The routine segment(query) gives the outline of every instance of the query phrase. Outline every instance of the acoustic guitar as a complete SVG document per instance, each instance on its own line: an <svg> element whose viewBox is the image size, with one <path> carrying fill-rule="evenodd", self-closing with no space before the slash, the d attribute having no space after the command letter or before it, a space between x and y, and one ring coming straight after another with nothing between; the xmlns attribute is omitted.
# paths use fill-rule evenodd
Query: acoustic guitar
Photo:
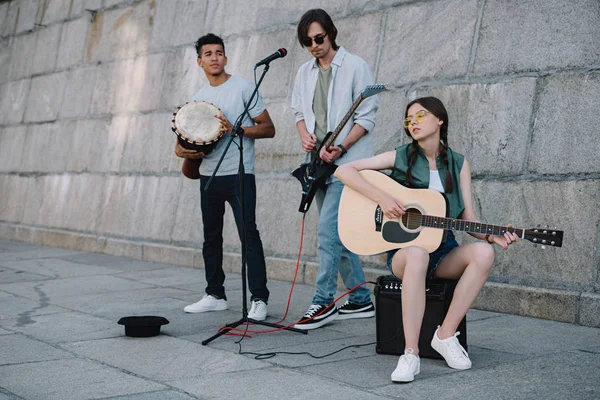
<svg viewBox="0 0 600 400"><path fill-rule="evenodd" d="M430 253L436 250L440 245L446 230L495 235L503 235L506 231L514 233L520 238L538 244L558 247L562 246L563 232L546 228L519 229L514 227L499 226L450 218L446 218L448 206L447 199L443 194L431 189L411 189L403 186L381 172L370 170L364 170L359 172L366 181L396 199L405 206L406 213L397 219L391 220L386 217L378 204L347 186L343 189L340 202L338 218L338 228L341 241L350 251L360 255L371 255L410 246L420 246Z"/></svg>

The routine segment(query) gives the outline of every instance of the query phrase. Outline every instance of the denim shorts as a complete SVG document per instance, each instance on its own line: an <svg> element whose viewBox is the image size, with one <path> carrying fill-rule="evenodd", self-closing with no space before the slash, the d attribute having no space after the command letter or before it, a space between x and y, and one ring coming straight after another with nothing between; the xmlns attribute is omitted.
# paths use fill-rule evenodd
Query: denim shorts
<svg viewBox="0 0 600 400"><path fill-rule="evenodd" d="M459 246L459 245L455 239L453 232L448 231L446 241L442 243L440 247L432 253L429 254L430 257L427 272L427 279L432 279L435 272L439 264L446 255L455 248ZM393 257L398 250L394 249L387 252L387 265L388 269L392 272L392 261Z"/></svg>

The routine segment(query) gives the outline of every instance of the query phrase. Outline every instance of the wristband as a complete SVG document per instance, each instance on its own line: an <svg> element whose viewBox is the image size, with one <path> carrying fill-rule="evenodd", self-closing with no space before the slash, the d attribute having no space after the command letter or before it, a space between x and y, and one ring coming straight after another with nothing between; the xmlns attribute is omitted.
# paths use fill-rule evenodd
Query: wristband
<svg viewBox="0 0 600 400"><path fill-rule="evenodd" d="M337 145L337 147L339 147L342 153L342 156L346 154L347 152L346 148L341 144Z"/></svg>
<svg viewBox="0 0 600 400"><path fill-rule="evenodd" d="M484 239L489 243L491 244L494 243L489 240L490 234L486 234Z"/></svg>

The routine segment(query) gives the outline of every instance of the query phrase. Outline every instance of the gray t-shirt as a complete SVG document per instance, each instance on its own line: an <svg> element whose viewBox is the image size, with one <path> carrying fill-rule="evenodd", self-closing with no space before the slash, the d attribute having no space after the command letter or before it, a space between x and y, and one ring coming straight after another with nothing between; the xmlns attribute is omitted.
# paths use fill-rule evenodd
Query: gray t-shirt
<svg viewBox="0 0 600 400"><path fill-rule="evenodd" d="M329 89L332 78L332 68L325 70L319 66L319 73L313 101L313 110L315 117L315 133L319 145L321 144L328 132L328 106L327 102L329 94Z"/></svg>
<svg viewBox="0 0 600 400"><path fill-rule="evenodd" d="M193 96L192 101L205 101L211 103L220 109L226 118L234 125L237 118L244 111L245 105L249 100L255 87L250 81L233 74L227 81L218 86L214 87L207 84ZM205 156L200 166L200 174L206 176L212 175L229 139L226 133L217 143L211 152ZM216 175L219 176L234 175L238 174L239 158L239 151L235 143L239 143L240 138L236 138L230 146ZM245 174L254 174L254 139L243 137ZM250 117L246 113L241 126L251 126L255 124L251 118L255 118L265 111L265 107L261 97L258 93L252 101L253 106L249 111Z"/></svg>

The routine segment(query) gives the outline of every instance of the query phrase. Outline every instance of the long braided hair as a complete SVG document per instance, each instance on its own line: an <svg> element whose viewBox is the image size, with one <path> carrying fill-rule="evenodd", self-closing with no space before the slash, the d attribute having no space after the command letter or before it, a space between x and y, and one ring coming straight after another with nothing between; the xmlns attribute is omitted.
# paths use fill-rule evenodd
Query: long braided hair
<svg viewBox="0 0 600 400"><path fill-rule="evenodd" d="M446 166L446 183L444 189L446 193L451 193L453 190L453 184L448 163L448 142L447 138L448 126L448 114L442 102L438 99L434 97L422 97L412 101L406 106L405 117L406 119L409 108L413 105L418 103L425 109L442 121L444 122L440 127L440 157L442 161ZM411 145L408 163L408 167L406 173L406 178L409 185L413 186L412 171L418 152L418 142L414 139ZM412 139L408 128L404 128L406 134Z"/></svg>

